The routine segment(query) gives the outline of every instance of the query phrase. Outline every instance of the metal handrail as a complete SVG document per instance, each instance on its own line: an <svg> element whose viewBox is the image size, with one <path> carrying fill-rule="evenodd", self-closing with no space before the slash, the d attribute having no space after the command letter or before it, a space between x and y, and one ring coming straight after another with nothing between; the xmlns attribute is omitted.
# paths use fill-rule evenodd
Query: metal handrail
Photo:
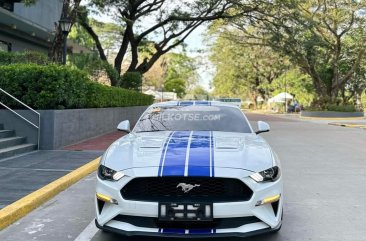
<svg viewBox="0 0 366 241"><path fill-rule="evenodd" d="M1 88L0 89L1 93L2 92L13 99L14 100L28 109L34 113L38 116L38 126L23 116L16 112L6 105L0 101L0 104L7 109L25 121L34 127L38 130L37 145L38 151L40 147L40 128L41 118L41 114L30 107L18 99L7 92Z"/></svg>

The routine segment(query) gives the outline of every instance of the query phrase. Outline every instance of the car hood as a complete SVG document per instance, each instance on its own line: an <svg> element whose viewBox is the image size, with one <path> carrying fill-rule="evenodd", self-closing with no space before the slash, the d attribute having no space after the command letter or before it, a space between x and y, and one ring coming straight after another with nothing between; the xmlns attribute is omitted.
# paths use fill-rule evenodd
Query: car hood
<svg viewBox="0 0 366 241"><path fill-rule="evenodd" d="M273 158L271 149L264 139L252 133L211 132L207 131L179 131L175 132L167 131L160 131L158 132L132 133L121 138L113 143L105 153L102 159L102 164L108 167L118 171L134 168L159 167L159 174L168 173L171 175L182 175L188 172L192 175L199 175L205 172L212 173L215 168L230 168L247 170L253 172L260 172L273 166Z"/></svg>

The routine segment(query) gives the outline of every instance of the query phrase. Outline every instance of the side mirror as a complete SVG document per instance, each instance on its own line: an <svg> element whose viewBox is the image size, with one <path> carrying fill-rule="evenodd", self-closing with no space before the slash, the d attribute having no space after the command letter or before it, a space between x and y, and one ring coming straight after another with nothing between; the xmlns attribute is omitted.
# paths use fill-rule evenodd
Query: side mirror
<svg viewBox="0 0 366 241"><path fill-rule="evenodd" d="M257 126L258 124L258 131L254 132L257 134L263 133L264 132L268 132L270 131L270 127L268 123L262 121L258 121Z"/></svg>
<svg viewBox="0 0 366 241"><path fill-rule="evenodd" d="M130 124L129 120L125 120L125 121L120 122L117 127L118 130L121 131L128 133L132 132L131 131L130 128Z"/></svg>

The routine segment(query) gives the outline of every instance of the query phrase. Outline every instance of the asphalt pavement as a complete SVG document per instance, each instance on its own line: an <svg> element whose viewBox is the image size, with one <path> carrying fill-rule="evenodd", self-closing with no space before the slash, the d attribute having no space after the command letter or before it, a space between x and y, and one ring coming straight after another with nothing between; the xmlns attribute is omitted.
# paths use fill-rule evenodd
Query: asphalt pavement
<svg viewBox="0 0 366 241"><path fill-rule="evenodd" d="M67 174L81 166L102 155L103 151L63 151L37 151L16 157L0 160L0 209L12 203L55 180Z"/></svg>
<svg viewBox="0 0 366 241"><path fill-rule="evenodd" d="M278 154L282 161L282 171L285 183L285 197L284 218L282 230L276 234L265 235L247 239L251 241L303 241L307 240L320 241L359 241L366 240L366 206L365 202L366 198L365 186L366 180L366 131L362 129L348 128L292 119L254 114L248 114L250 121L265 120L271 125L271 132L262 134ZM155 239L140 238L126 239L114 234L102 232L96 229L93 223L94 215L94 205L93 200L94 194L95 174L92 174L55 197L16 223L0 232L0 240L5 241L29 240L48 241L80 240L97 241L138 240L159 240Z"/></svg>

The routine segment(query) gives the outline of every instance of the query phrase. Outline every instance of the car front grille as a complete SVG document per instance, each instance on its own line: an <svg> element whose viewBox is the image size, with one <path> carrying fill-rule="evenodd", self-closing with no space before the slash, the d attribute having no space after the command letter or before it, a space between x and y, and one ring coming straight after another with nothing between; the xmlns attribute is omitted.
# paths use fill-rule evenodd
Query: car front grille
<svg viewBox="0 0 366 241"><path fill-rule="evenodd" d="M121 195L125 200L129 200L153 202L210 202L214 203L223 202L230 202L247 201L253 196L253 191L241 181L237 179L204 177L148 177L144 178L135 178L125 185L121 191ZM178 185L183 183L186 184L197 185L189 191L184 192L182 187Z"/></svg>

